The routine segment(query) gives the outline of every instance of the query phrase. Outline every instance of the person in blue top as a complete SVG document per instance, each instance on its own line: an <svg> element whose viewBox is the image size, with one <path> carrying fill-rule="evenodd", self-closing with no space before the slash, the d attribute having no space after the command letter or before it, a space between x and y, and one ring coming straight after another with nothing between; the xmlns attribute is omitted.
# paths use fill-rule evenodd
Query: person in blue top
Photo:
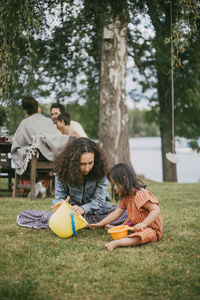
<svg viewBox="0 0 200 300"><path fill-rule="evenodd" d="M56 209L59 205L61 200L65 200L69 195L70 197L69 203L72 205L73 212L84 216L89 223L93 220L96 222L109 213L114 210L115 206L109 203L111 199L108 192L108 181L106 177L108 170L107 162L103 152L95 142L87 138L78 138L69 143L62 153L56 158L55 163L56 180L55 187L55 199L52 204L53 204L52 209ZM124 221L126 216L124 216L115 223L120 224Z"/></svg>
<svg viewBox="0 0 200 300"><path fill-rule="evenodd" d="M117 206L110 203L110 197L108 191L108 181L106 176L108 171L108 165L104 153L94 141L84 137L80 138L70 137L69 141L62 153L54 161L56 175L55 188L55 198L52 203L52 212L40 211L24 211L18 215L17 220L18 225L27 227L40 228L48 228L48 222L51 215L61 204L63 200L70 196L69 202L72 206L73 213L84 215L83 216L89 224L98 222L105 218L108 214L115 210ZM112 225L118 225L123 223L127 218L127 213L125 210L125 213L112 223Z"/></svg>

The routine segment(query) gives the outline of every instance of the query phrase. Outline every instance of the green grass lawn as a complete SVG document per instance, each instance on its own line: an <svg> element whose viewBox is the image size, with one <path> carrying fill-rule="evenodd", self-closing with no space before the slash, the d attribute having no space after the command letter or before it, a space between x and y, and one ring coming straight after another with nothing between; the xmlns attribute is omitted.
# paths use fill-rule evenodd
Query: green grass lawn
<svg viewBox="0 0 200 300"><path fill-rule="evenodd" d="M164 236L161 242L126 248L118 248L113 252L108 252L103 244L112 239L104 229L94 230L82 229L77 236L66 239L59 239L50 229L38 230L19 227L16 223L16 215L24 209L40 209L49 210L52 199L37 199L33 202L25 198L2 197L0 199L0 229L1 233L0 284L0 299L26 299L102 299L106 300L113 299L147 299L171 299L175 300L184 299L200 299L200 289L199 285L200 273L199 263L200 259L200 229L200 184L189 184L157 183L149 182L148 187L157 197L160 203L164 224Z"/></svg>

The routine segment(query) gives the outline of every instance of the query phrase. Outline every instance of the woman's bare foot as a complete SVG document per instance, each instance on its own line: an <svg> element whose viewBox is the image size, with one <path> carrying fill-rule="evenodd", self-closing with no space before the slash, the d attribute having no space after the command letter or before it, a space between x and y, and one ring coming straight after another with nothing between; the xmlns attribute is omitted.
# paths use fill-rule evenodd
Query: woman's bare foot
<svg viewBox="0 0 200 300"><path fill-rule="evenodd" d="M118 246L117 241L112 241L110 242L106 244L105 243L105 247L106 247L108 251L112 251Z"/></svg>
<svg viewBox="0 0 200 300"><path fill-rule="evenodd" d="M103 227L107 230L116 226L108 224Z"/></svg>

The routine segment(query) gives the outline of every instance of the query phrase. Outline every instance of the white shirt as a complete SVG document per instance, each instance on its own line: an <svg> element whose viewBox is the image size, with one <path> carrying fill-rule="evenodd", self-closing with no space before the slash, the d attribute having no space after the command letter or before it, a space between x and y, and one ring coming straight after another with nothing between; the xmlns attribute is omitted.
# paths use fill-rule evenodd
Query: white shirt
<svg viewBox="0 0 200 300"><path fill-rule="evenodd" d="M70 123L70 128L76 132L81 136L79 137L87 137L87 135L84 130L81 124L75 121L71 120Z"/></svg>

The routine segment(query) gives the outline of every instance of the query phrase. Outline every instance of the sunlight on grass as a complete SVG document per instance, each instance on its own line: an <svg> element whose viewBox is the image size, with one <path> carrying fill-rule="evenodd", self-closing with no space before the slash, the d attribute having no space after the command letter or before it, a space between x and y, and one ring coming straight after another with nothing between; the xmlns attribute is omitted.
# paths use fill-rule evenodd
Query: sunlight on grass
<svg viewBox="0 0 200 300"><path fill-rule="evenodd" d="M108 252L103 245L112 238L104 229L94 230L84 229L78 232L78 236L67 239L60 239L49 229L38 230L20 227L16 223L16 215L24 209L36 209L49 210L52 199L39 199L32 201L25 198L14 198L4 197L0 198L1 209L0 220L1 227L0 234L1 241L0 282L0 299L89 299L177 299L199 299L199 229L200 225L199 214L199 198L200 184L191 184L157 183L149 182L148 187L159 199L164 222L164 237L160 242L127 248L118 248L112 253Z"/></svg>

